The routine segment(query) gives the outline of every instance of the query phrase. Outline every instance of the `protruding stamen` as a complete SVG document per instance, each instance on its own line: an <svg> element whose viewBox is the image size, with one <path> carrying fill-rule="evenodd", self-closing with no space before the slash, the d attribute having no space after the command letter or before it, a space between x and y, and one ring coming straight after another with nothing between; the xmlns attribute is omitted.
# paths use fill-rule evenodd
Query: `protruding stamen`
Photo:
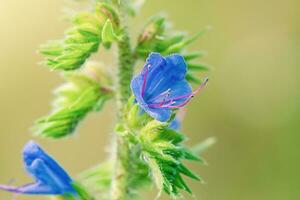
<svg viewBox="0 0 300 200"><path fill-rule="evenodd" d="M205 79L205 80L195 91L190 94L180 96L175 98L169 99L166 98L170 95L170 90L168 90L157 96L159 96L159 98L163 94L167 94L166 95L162 102L150 104L148 106L151 108L167 108L174 109L182 107L186 105L191 99L192 98L200 92L206 85L208 81L208 79ZM175 104L177 100L185 99L186 97L186 100L180 104L178 105L172 105ZM154 98L157 99L157 97ZM167 92L169 93L166 93Z"/></svg>
<svg viewBox="0 0 300 200"><path fill-rule="evenodd" d="M19 188L14 186L0 185L0 190L4 190L10 192L18 193L21 192L17 189Z"/></svg>
<svg viewBox="0 0 300 200"><path fill-rule="evenodd" d="M174 100L178 100L186 98L191 98L200 92L206 85L208 81L208 78L206 78L204 82L193 92L192 93L192 94L183 95L175 98L172 99Z"/></svg>
<svg viewBox="0 0 300 200"><path fill-rule="evenodd" d="M149 102L155 102L157 100L162 97L166 98L166 96L170 96L170 93L171 89L170 88L168 89L157 96L149 100Z"/></svg>
<svg viewBox="0 0 300 200"><path fill-rule="evenodd" d="M209 80L207 77L202 84L193 92L193 96L195 96L197 94L205 87Z"/></svg>
<svg viewBox="0 0 300 200"><path fill-rule="evenodd" d="M182 107L186 105L191 99L192 98L196 95L205 87L208 82L208 77L193 93L188 96L186 100L182 103L178 105L174 106L171 105L169 106L166 107L169 108L173 109ZM185 98L187 97L182 96L180 97L178 97L171 100L178 100L184 98Z"/></svg>
<svg viewBox="0 0 300 200"><path fill-rule="evenodd" d="M168 88L168 90L159 95L157 95L159 96L154 98L157 99L159 97L164 96L164 98L162 102L150 104L148 106L151 108L160 108L164 106L166 102L168 102L170 101L166 99L170 96L170 91Z"/></svg>

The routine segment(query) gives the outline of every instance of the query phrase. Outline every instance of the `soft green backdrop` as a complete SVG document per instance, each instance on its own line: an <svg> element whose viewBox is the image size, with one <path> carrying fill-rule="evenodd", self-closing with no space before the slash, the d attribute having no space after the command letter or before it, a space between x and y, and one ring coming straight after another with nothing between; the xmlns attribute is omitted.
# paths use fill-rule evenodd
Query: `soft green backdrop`
<svg viewBox="0 0 300 200"><path fill-rule="evenodd" d="M183 130L189 135L191 144L210 136L216 136L219 142L205 154L210 166L193 166L195 170L205 178L206 184L193 183L196 199L211 200L300 200L299 180L300 176L299 144L300 134L300 75L299 71L300 57L300 2L296 0L249 0L148 0L139 17L134 23L134 29L138 30L147 17L156 12L164 11L168 13L176 28L195 33L208 24L214 28L190 48L207 50L209 54L204 61L214 66L210 76L211 81L203 93L190 103ZM36 118L47 113L52 95L50 91L62 82L57 74L37 65L41 58L36 52L38 45L49 39L61 38L68 24L61 21L62 8L66 5L64 0L0 0L0 113L0 182L6 184L12 182L20 184L30 181L23 169L20 151L27 140L31 138L29 129ZM36 139L63 164L74 177L79 172L104 159L110 147L109 136L113 127L113 104L109 104L103 113L90 115L80 128L80 134L68 140L53 141ZM0 199L5 200L13 198L8 193L0 192ZM43 199L41 198L30 198L18 197L18 199Z"/></svg>

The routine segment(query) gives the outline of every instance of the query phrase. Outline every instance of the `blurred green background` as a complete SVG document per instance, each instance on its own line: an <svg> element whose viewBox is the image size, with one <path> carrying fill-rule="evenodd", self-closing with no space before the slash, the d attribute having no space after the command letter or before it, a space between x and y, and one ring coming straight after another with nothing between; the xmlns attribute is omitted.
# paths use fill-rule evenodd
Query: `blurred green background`
<svg viewBox="0 0 300 200"><path fill-rule="evenodd" d="M192 139L188 142L193 144L210 136L216 136L219 142L204 154L209 162L208 166L191 166L205 179L206 184L191 182L195 193L195 199L212 200L300 200L299 180L300 158L298 149L300 136L300 75L299 71L300 57L300 0L255 0L251 1L241 0L148 0L143 8L139 17L131 23L135 31L139 30L147 17L161 11L166 12L176 29L186 30L190 33L195 33L209 24L214 28L190 48L195 50L200 49L207 50L209 54L203 61L212 65L213 69L210 74L210 83L203 93L188 106L188 112L184 125L184 131ZM0 0L0 22L1 26L0 37L0 131L0 183L7 184L12 182L19 185L31 180L24 172L20 153L23 146L31 137L29 129L36 118L48 113L53 89L63 81L56 73L36 64L43 58L35 53L38 46L48 40L61 38L68 23L61 21L62 10L66 4L64 0ZM102 113L90 115L82 124L77 135L72 138L58 141L36 139L74 176L81 171L103 160L109 152L110 138L114 119L114 106L111 102ZM0 192L0 200L11 199L11 194ZM17 199L43 199L21 196Z"/></svg>

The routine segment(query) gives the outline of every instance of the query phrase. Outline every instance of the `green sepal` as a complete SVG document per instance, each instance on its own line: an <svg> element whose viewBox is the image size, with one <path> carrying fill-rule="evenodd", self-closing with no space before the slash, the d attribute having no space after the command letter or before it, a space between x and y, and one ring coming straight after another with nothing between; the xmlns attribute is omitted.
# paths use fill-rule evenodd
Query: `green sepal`
<svg viewBox="0 0 300 200"><path fill-rule="evenodd" d="M188 70L193 71L207 71L209 70L209 66L207 64L201 63L188 63Z"/></svg>
<svg viewBox="0 0 300 200"><path fill-rule="evenodd" d="M72 20L73 26L65 32L66 38L59 41L50 42L45 45L41 46L40 53L48 57L44 63L52 70L62 70L67 71L74 70L80 68L93 53L97 52L100 45L102 41L102 36L104 36L105 47L108 47L110 44L112 39L111 35L112 31L109 27L113 24L114 27L118 27L119 23L119 18L116 12L109 4L105 3L97 3L94 12L81 12L75 15L74 19ZM106 23L108 19L111 23ZM103 33L102 29L105 28L104 33Z"/></svg>
<svg viewBox="0 0 300 200"><path fill-rule="evenodd" d="M120 23L120 21L119 16L116 10L108 3L105 2L101 2L96 5L96 13L99 18L103 20L103 23L105 23L108 18L111 22L112 22L114 26L118 27Z"/></svg>
<svg viewBox="0 0 300 200"><path fill-rule="evenodd" d="M197 84L201 84L202 82L202 80L190 72L189 71L186 75L186 80L187 80L192 83Z"/></svg>
<svg viewBox="0 0 300 200"><path fill-rule="evenodd" d="M156 134L155 133L152 140L153 142L160 141L165 141L170 142L174 144L177 144L185 140L185 136L181 133L172 129L166 129L163 131L161 131Z"/></svg>
<svg viewBox="0 0 300 200"><path fill-rule="evenodd" d="M183 33L172 31L172 34L168 34L165 28L166 24L165 18L161 17L154 17L148 22L142 31L138 39L138 43L135 49L135 55L143 60L146 59L151 52L157 52L165 56L176 53L184 54L183 55L188 66L188 73L186 77L189 82L198 84L202 81L197 77L196 71L208 71L209 67L205 64L191 62L191 61L204 56L206 52L195 52L191 53L187 52L186 48L192 43L196 41L196 40L210 29L209 27L204 28L203 30L191 37L188 37Z"/></svg>
<svg viewBox="0 0 300 200"><path fill-rule="evenodd" d="M208 138L191 148L191 151L195 154L199 155L203 153L203 152L209 148L217 142L217 139L214 137L210 137Z"/></svg>
<svg viewBox="0 0 300 200"><path fill-rule="evenodd" d="M103 27L102 34L102 39L104 47L108 49L109 47L110 49L111 43L112 43L117 40L120 40L120 36L118 36L115 30L111 21L109 20L111 19L107 19Z"/></svg>
<svg viewBox="0 0 300 200"><path fill-rule="evenodd" d="M140 142L142 146L142 151L151 170L153 176L157 183L158 188L160 191L164 191L174 197L178 196L180 193L180 189L188 192L192 193L191 189L190 189L181 176L182 174L195 180L201 180L201 178L189 169L182 163L183 159L202 162L202 159L183 146L181 143L184 141L185 137L182 133L168 128L170 122L164 123L154 120L152 120L145 125L140 131L139 134Z"/></svg>
<svg viewBox="0 0 300 200"><path fill-rule="evenodd" d="M52 197L51 199L56 200L95 200L95 198L90 195L87 191L85 187L83 185L76 181L75 180L72 184L73 187L76 192L76 194L67 194L67 193L63 195L59 196Z"/></svg>
<svg viewBox="0 0 300 200"><path fill-rule="evenodd" d="M184 53L183 55L186 62L190 61L195 59L204 57L207 53L204 51L196 51L198 52Z"/></svg>
<svg viewBox="0 0 300 200"><path fill-rule="evenodd" d="M67 136L73 133L80 121L84 119L87 114L91 111L98 110L102 106L104 102L112 97L112 92L108 89L102 89L103 86L98 82L83 72L76 73L69 73L65 74L66 83L64 84L55 91L56 98L53 104L52 112L47 116L41 118L37 120L33 129L35 135L54 138L58 138Z"/></svg>

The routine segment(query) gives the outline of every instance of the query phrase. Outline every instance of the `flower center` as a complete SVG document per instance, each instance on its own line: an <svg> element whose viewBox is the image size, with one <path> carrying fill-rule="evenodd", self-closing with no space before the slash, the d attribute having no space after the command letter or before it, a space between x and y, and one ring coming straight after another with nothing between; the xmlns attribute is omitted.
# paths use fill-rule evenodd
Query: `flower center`
<svg viewBox="0 0 300 200"><path fill-rule="evenodd" d="M208 79L206 79L195 91L189 94L183 95L177 97L171 98L169 98L171 94L171 89L169 89L152 99L151 102L154 102L147 105L150 108L166 108L173 109L180 108L184 106L196 95L205 87L208 81ZM184 101L178 104L175 104L179 101L182 100L185 99ZM159 102L155 102L156 100L161 99L162 97L162 101ZM146 72L145 77L147 73L148 72Z"/></svg>

